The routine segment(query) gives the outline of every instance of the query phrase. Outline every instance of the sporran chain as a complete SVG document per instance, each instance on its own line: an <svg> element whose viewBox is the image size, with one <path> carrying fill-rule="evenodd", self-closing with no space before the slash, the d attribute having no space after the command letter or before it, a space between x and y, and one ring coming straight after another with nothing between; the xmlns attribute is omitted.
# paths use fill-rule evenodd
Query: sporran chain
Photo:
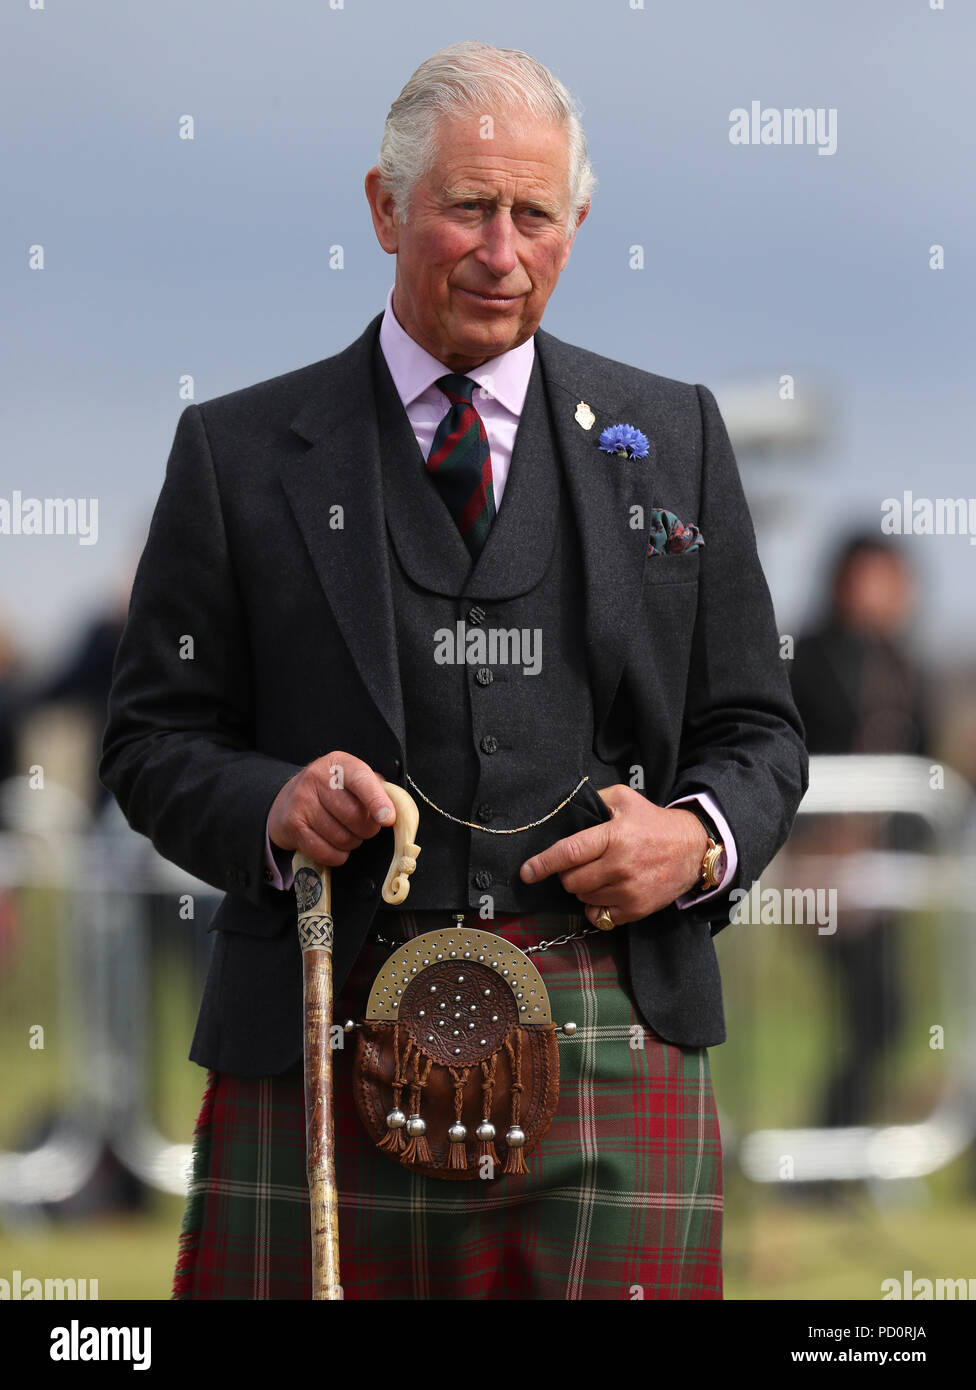
<svg viewBox="0 0 976 1390"><path fill-rule="evenodd" d="M585 927L550 940L545 940L518 948L525 954L542 953L597 932L601 930L591 925ZM385 937L378 932L374 932L373 939L379 944L395 950L401 948L410 938L394 940ZM464 913L456 913L452 915L458 927L462 927L464 922Z"/></svg>

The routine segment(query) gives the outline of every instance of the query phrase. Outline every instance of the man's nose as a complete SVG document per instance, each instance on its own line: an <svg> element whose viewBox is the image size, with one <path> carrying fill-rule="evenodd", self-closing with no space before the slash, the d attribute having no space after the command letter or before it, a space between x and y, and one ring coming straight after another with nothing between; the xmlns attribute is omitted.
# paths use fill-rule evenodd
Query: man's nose
<svg viewBox="0 0 976 1390"><path fill-rule="evenodd" d="M496 277L500 278L510 273L516 268L519 262L515 247L517 234L510 213L506 210L497 210L484 221L482 243L476 256Z"/></svg>

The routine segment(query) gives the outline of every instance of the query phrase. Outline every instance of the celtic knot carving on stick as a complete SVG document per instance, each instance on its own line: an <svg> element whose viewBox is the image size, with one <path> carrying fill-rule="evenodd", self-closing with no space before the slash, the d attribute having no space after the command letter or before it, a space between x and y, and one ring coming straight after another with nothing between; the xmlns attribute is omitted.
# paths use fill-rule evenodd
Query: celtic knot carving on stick
<svg viewBox="0 0 976 1390"><path fill-rule="evenodd" d="M299 923L299 933L300 945L303 952L312 949L332 949L334 929L332 917L326 913L301 919Z"/></svg>

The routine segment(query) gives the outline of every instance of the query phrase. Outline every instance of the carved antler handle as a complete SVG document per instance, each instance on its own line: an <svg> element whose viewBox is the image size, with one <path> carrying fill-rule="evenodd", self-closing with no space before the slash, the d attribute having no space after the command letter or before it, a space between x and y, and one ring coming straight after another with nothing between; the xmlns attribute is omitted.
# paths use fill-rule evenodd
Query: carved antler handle
<svg viewBox="0 0 976 1390"><path fill-rule="evenodd" d="M399 905L407 898L409 891L409 879L416 867L416 861L421 851L415 840L419 822L418 807L409 793L397 785L384 781L384 789L394 804L396 811L396 818L393 828L395 840L394 855L382 889L383 901L391 905Z"/></svg>

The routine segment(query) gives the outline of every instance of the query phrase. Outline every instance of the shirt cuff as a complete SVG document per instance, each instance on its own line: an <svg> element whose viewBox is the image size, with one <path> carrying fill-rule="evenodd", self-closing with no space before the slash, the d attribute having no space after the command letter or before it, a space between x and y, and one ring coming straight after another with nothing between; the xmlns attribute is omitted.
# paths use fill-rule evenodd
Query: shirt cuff
<svg viewBox="0 0 976 1390"><path fill-rule="evenodd" d="M726 871L720 884L706 892L690 891L678 897L675 901L679 909L690 907L726 891L733 881L737 870L737 851L732 833L715 800L710 794L704 792L699 794L686 796L673 803L669 803L669 809L688 803L697 803L704 812L714 823L719 833L727 855L727 864Z"/></svg>
<svg viewBox="0 0 976 1390"><path fill-rule="evenodd" d="M271 844L269 831L266 825L265 860L265 880L268 885L279 890L286 891L292 887L293 881L293 872L290 865L291 856L289 852L280 849L276 852L283 856L288 855L288 862L286 867L282 869L275 857L275 852Z"/></svg>

